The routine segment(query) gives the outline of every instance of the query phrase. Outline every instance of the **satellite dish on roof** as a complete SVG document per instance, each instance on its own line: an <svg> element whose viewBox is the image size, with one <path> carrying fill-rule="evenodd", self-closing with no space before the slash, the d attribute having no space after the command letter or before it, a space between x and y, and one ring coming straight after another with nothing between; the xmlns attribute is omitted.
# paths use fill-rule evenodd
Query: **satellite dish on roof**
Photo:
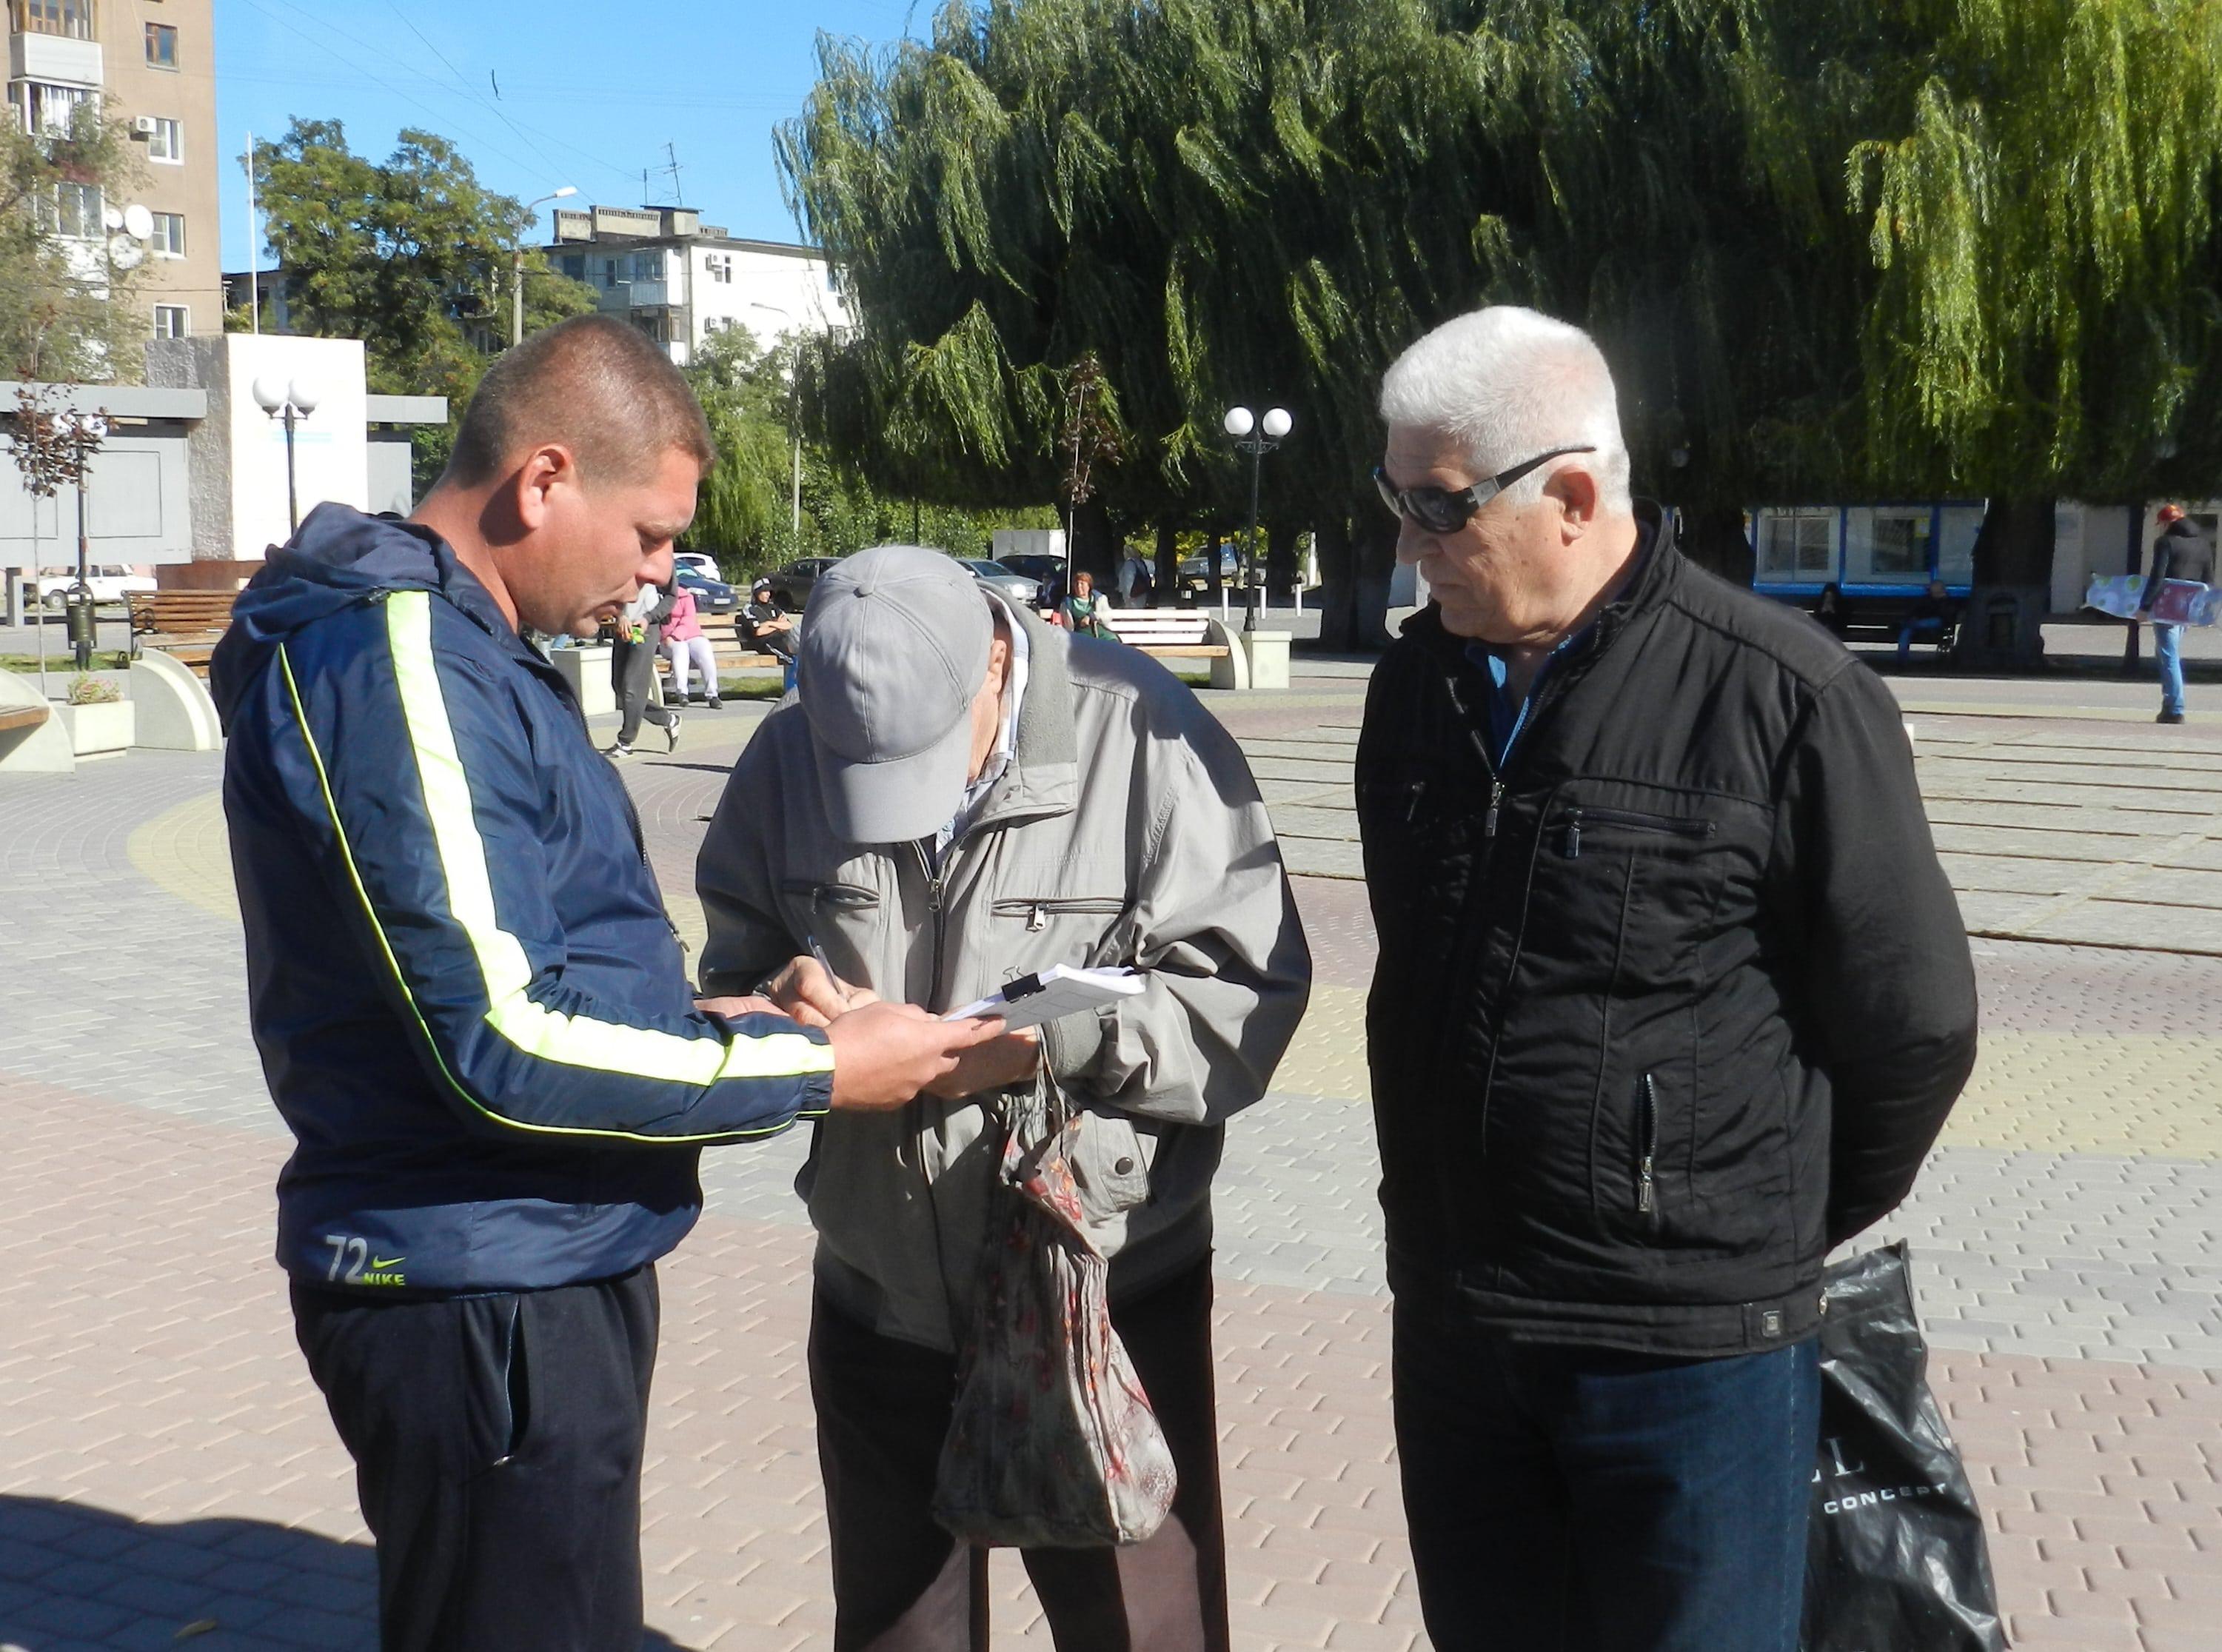
<svg viewBox="0 0 2222 1652"><path fill-rule="evenodd" d="M123 228L127 235L138 241L146 241L151 237L154 222L152 213L145 205L135 203L126 207L122 212Z"/></svg>

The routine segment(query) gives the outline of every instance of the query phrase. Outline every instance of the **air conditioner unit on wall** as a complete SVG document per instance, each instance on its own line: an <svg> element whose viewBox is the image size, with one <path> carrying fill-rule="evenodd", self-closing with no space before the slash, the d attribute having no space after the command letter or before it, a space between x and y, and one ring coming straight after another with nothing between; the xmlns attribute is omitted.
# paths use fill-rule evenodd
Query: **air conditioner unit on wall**
<svg viewBox="0 0 2222 1652"><path fill-rule="evenodd" d="M135 138L151 138L158 129L158 118L149 116L137 116L132 121L131 135Z"/></svg>

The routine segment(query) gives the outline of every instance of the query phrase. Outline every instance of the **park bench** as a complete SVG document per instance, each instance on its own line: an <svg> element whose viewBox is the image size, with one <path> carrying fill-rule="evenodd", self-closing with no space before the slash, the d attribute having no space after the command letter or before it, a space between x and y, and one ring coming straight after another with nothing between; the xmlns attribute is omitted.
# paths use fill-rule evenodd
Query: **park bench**
<svg viewBox="0 0 2222 1652"><path fill-rule="evenodd" d="M729 619L703 616L702 624L705 635L711 642L719 678L731 673L752 670L781 670L783 662L776 656L739 640L737 626ZM659 648L656 667L659 678L668 683L672 674L669 655Z"/></svg>
<svg viewBox="0 0 2222 1652"><path fill-rule="evenodd" d="M1191 609L1117 609L1106 606L1098 611L1119 642L1157 658L1168 661L1200 660L1209 663L1211 687L1246 689L1250 684L1246 660L1216 616Z"/></svg>
<svg viewBox="0 0 2222 1652"><path fill-rule="evenodd" d="M48 707L40 706L0 706L0 734L9 734L35 730L43 725L51 714Z"/></svg>
<svg viewBox="0 0 2222 1652"><path fill-rule="evenodd" d="M133 594L129 598L133 649L148 646L159 648L204 678L214 647L229 625L237 593L229 591L160 591Z"/></svg>
<svg viewBox="0 0 2222 1652"><path fill-rule="evenodd" d="M1918 599L1911 597L1855 595L1845 599L1844 640L1896 644L1901 630ZM1962 612L1957 605L1940 631L1918 632L1911 641L1916 647L1933 644L1939 653L1949 653L1955 645Z"/></svg>
<svg viewBox="0 0 2222 1652"><path fill-rule="evenodd" d="M1119 641L1156 657L1213 659L1227 657L1230 648L1210 641L1215 621L1211 616L1194 610L1116 609L1107 606L1098 610Z"/></svg>

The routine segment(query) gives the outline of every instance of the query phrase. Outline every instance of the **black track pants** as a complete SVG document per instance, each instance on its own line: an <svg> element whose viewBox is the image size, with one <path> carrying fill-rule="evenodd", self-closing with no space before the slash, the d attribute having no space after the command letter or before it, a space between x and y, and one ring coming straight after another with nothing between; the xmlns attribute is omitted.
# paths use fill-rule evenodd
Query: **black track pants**
<svg viewBox="0 0 2222 1652"><path fill-rule="evenodd" d="M639 1500L644 1422L659 1319L653 1267L614 1280L522 1294L388 1303L293 1285L297 1336L344 1442L356 1461L361 1511L378 1542L382 1648L402 1652L637 1652L643 1629Z"/></svg>

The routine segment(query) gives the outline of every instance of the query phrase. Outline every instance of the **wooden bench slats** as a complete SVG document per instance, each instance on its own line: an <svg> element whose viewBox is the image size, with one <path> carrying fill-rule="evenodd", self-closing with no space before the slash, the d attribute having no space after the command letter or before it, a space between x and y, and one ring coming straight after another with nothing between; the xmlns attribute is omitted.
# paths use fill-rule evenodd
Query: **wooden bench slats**
<svg viewBox="0 0 2222 1652"><path fill-rule="evenodd" d="M50 714L48 709L42 706L0 707L0 733L9 733L43 726Z"/></svg>
<svg viewBox="0 0 2222 1652"><path fill-rule="evenodd" d="M1228 657L1230 651L1226 646L1209 644L1210 617L1196 611L1105 610L1105 621L1120 642L1155 658L1215 659Z"/></svg>

